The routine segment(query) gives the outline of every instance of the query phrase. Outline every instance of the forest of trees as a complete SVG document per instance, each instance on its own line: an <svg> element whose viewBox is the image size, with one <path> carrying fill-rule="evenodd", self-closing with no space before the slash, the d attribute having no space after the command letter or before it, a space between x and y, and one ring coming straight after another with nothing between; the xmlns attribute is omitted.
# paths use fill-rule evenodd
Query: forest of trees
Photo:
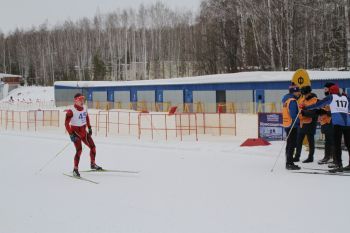
<svg viewBox="0 0 350 233"><path fill-rule="evenodd" d="M299 68L316 69L348 69L350 65L350 42L348 0L203 0L198 11L172 9L161 3L145 7L141 5L138 9L116 10L107 14L96 13L94 19L84 18L74 22L68 20L61 24L52 27L45 23L29 30L17 29L7 34L0 33L0 73L22 74L29 84L50 85L55 81L64 80L135 80L168 78L256 70L294 70Z"/></svg>

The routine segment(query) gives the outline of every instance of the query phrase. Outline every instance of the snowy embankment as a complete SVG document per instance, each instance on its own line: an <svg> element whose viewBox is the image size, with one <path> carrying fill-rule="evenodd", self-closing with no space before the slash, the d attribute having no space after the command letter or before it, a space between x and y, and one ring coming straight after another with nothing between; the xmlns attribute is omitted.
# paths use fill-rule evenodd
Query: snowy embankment
<svg viewBox="0 0 350 233"><path fill-rule="evenodd" d="M20 87L11 91L8 96L1 100L0 101L0 110L13 110L17 111L30 110L47 109L51 109L55 108L54 97L54 87L43 87L30 86L26 87Z"/></svg>
<svg viewBox="0 0 350 233"><path fill-rule="evenodd" d="M14 102L45 102L54 101L54 88L52 87L42 87L32 86L29 86L25 87L20 87L11 91L8 95L8 96L4 98L1 102L7 102L11 101L11 97L12 97Z"/></svg>
<svg viewBox="0 0 350 233"><path fill-rule="evenodd" d="M70 172L73 165L74 148L72 144L38 175L37 171L69 142L68 136L63 134L0 132L1 149L0 160L3 175L0 197L0 232L55 233L97 232L150 233L229 233L233 232L248 233L315 233L348 232L348 199L350 194L349 177L294 174L285 170L282 155L273 174L270 170L282 146L282 141L267 147L247 148L238 147L242 140L229 138L216 141L212 138L198 142L147 142L130 138L95 138L97 149L97 163L108 169L114 169L140 171L138 174L114 173L83 173L85 177L100 183L96 185L63 176L62 172ZM80 169L84 170L89 168L88 150L84 146ZM317 158L321 158L322 152L316 151ZM317 167L316 163L303 167Z"/></svg>

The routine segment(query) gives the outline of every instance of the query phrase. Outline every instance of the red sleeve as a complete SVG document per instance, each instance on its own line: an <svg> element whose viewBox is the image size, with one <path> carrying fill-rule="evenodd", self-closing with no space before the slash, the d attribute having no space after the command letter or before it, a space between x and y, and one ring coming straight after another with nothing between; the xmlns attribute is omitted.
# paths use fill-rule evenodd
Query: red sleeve
<svg viewBox="0 0 350 233"><path fill-rule="evenodd" d="M70 110L68 110L66 114L65 123L65 127L68 133L71 134L73 133L73 131L70 125L71 118L73 117L73 112Z"/></svg>
<svg viewBox="0 0 350 233"><path fill-rule="evenodd" d="M86 117L87 127L90 128L91 128L90 120L89 117L88 113Z"/></svg>

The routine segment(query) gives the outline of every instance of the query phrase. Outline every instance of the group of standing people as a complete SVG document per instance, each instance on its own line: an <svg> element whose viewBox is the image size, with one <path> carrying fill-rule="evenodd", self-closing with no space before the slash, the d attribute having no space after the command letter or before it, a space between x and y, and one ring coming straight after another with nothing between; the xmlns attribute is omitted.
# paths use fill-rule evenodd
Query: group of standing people
<svg viewBox="0 0 350 233"><path fill-rule="evenodd" d="M304 140L306 137L309 147L308 157L301 162L306 163L310 163L314 162L315 144L315 135L318 122L321 124L321 131L325 136L325 143L324 158L317 162L320 164L327 164L331 172L337 172L350 171L350 164L343 168L342 159L342 138L344 135L344 142L349 152L349 160L350 158L350 105L349 107L350 100L345 94L341 94L338 85L329 82L324 85L324 93L326 97L322 100L318 99L317 95L312 92L311 86L305 86L300 88L293 84L289 87L289 93L284 96L282 100L283 108L282 107L283 123L287 136L286 153L286 169L291 170L300 170L300 167L294 163L300 162L301 153Z"/></svg>

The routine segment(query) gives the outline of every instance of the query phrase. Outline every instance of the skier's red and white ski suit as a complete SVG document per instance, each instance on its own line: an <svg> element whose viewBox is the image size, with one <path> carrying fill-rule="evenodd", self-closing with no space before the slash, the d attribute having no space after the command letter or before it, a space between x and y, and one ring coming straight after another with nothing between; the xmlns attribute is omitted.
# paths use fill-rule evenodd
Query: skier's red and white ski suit
<svg viewBox="0 0 350 233"><path fill-rule="evenodd" d="M67 131L70 135L75 134L77 138L74 144L76 149L76 153L74 159L74 168L78 169L80 158L82 151L82 142L87 145L90 149L90 158L91 164L95 164L96 148L93 140L90 134L86 132L86 127L91 128L90 121L88 114L85 108L74 104L74 107L68 110L66 114L65 125Z"/></svg>

